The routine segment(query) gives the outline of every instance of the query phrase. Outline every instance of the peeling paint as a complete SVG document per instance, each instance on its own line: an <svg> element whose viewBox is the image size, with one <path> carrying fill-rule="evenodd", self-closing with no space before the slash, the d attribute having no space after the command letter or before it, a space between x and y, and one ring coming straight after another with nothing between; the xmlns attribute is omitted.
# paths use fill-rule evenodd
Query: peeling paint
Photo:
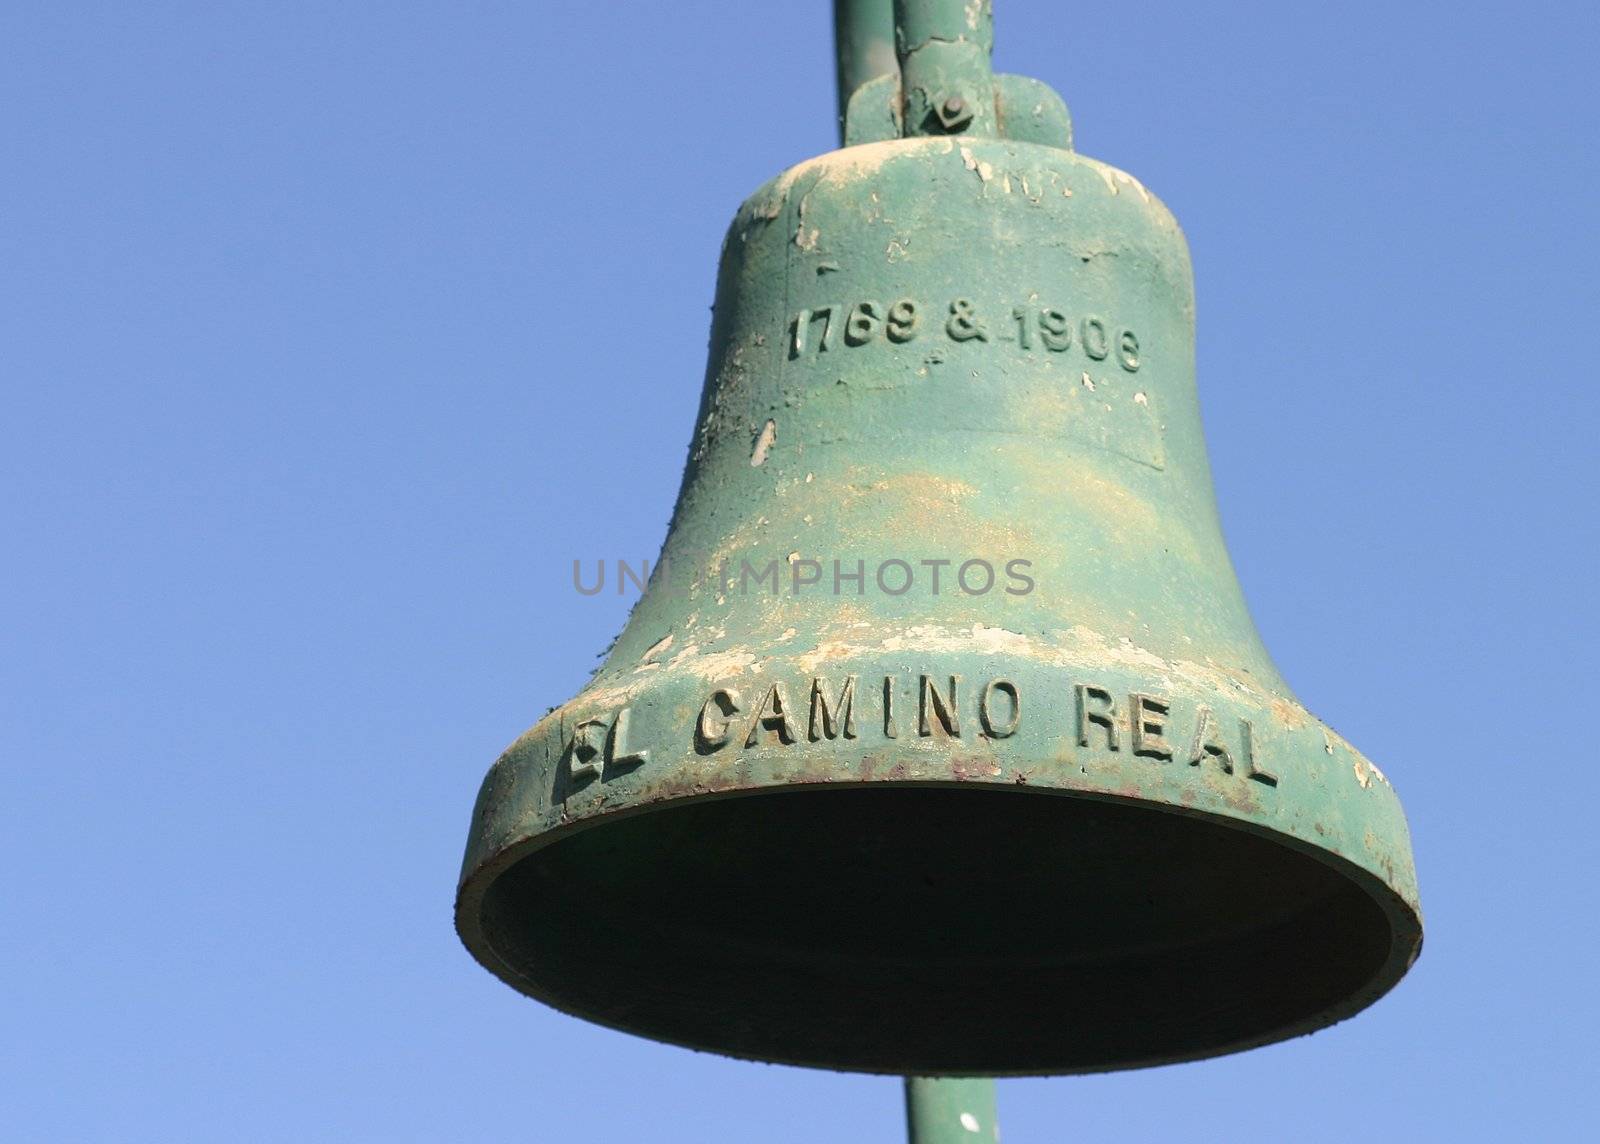
<svg viewBox="0 0 1600 1144"><path fill-rule="evenodd" d="M987 184L993 177L993 166L986 161L977 159L970 147L963 145L960 150L964 166L977 174L981 182ZM1005 188L1009 191L1009 179Z"/></svg>
<svg viewBox="0 0 1600 1144"><path fill-rule="evenodd" d="M777 432L775 420L768 419L762 429L755 443L750 461L751 467L760 467L766 460L777 439Z"/></svg>

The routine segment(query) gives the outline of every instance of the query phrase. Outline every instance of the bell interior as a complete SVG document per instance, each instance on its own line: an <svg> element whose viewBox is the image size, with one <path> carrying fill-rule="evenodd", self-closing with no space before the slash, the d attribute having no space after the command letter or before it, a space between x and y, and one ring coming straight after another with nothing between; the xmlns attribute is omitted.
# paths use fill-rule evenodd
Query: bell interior
<svg viewBox="0 0 1600 1144"><path fill-rule="evenodd" d="M676 803L581 830L522 857L488 887L477 921L484 941L519 988L585 1018L655 1038L742 1057L851 1070L958 1075L1086 1072L1198 1058L1307 1031L1355 1009L1391 956L1392 930L1382 906L1351 876L1288 845L1205 819L1140 805L1026 791L900 786L811 788Z"/></svg>

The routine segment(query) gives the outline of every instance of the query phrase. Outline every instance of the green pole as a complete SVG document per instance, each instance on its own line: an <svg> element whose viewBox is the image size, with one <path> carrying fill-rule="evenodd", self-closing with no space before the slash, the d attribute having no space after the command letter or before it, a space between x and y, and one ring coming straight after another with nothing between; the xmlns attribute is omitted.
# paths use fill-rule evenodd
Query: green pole
<svg viewBox="0 0 1600 1144"><path fill-rule="evenodd" d="M894 73L899 69L894 40L895 30L893 0L834 0L834 19L837 72L837 98L841 143L843 139L845 115L850 97L858 87L882 75Z"/></svg>
<svg viewBox="0 0 1600 1144"><path fill-rule="evenodd" d="M990 1078L935 1078L909 1077L904 1082L908 1129L910 1144L995 1144L998 1140L995 1083Z"/></svg>
<svg viewBox="0 0 1600 1144"><path fill-rule="evenodd" d="M998 134L994 80L991 62L993 39L992 0L894 0L895 43L901 79L903 131L906 136L961 134L992 136Z"/></svg>

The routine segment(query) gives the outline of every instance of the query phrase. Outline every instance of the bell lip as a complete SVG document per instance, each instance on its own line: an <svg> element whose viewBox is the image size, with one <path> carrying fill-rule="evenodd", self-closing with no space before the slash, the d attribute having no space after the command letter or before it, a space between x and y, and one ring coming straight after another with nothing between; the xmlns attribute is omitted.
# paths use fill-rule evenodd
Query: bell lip
<svg viewBox="0 0 1600 1144"><path fill-rule="evenodd" d="M505 846L470 871L464 870L455 899L454 922L459 939L478 963L511 988L566 1015L650 1041L739 1060L866 1075L976 1077L1033 1077L1101 1074L1208 1060L1295 1039L1333 1026L1367 1009L1392 990L1421 956L1424 933L1420 905L1407 900L1378 875L1343 856L1264 825L1205 810L1115 794L978 780L907 780L811 781L689 793L641 805L621 807L569 822ZM670 810L685 804L820 790L879 789L896 787L996 792L1107 802L1193 818L1260 837L1317 860L1348 879L1372 899L1390 925L1389 953L1370 979L1339 1002L1288 1025L1195 1052L1184 1052L1089 1067L998 1070L981 1067L883 1069L774 1055L759 1056L641 1031L592 1013L540 987L501 959L478 925L482 901L497 878L525 858L580 833L627 818Z"/></svg>

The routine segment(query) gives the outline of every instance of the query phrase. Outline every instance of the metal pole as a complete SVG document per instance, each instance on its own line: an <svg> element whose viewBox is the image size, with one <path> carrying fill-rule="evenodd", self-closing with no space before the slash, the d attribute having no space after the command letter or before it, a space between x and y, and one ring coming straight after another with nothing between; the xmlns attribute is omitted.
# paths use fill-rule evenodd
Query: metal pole
<svg viewBox="0 0 1600 1144"><path fill-rule="evenodd" d="M901 76L904 134L908 136L963 134L992 136L997 134L996 104L991 60L993 40L992 0L894 0L895 41Z"/></svg>
<svg viewBox="0 0 1600 1144"><path fill-rule="evenodd" d="M835 0L834 8L837 72L837 96L841 143L844 137L844 122L849 98L859 86L882 75L895 73L898 69L894 40L894 0Z"/></svg>
<svg viewBox="0 0 1600 1144"><path fill-rule="evenodd" d="M934 1078L909 1077L904 1081L909 1140L911 1144L995 1144L998 1140L995 1083L990 1078Z"/></svg>

